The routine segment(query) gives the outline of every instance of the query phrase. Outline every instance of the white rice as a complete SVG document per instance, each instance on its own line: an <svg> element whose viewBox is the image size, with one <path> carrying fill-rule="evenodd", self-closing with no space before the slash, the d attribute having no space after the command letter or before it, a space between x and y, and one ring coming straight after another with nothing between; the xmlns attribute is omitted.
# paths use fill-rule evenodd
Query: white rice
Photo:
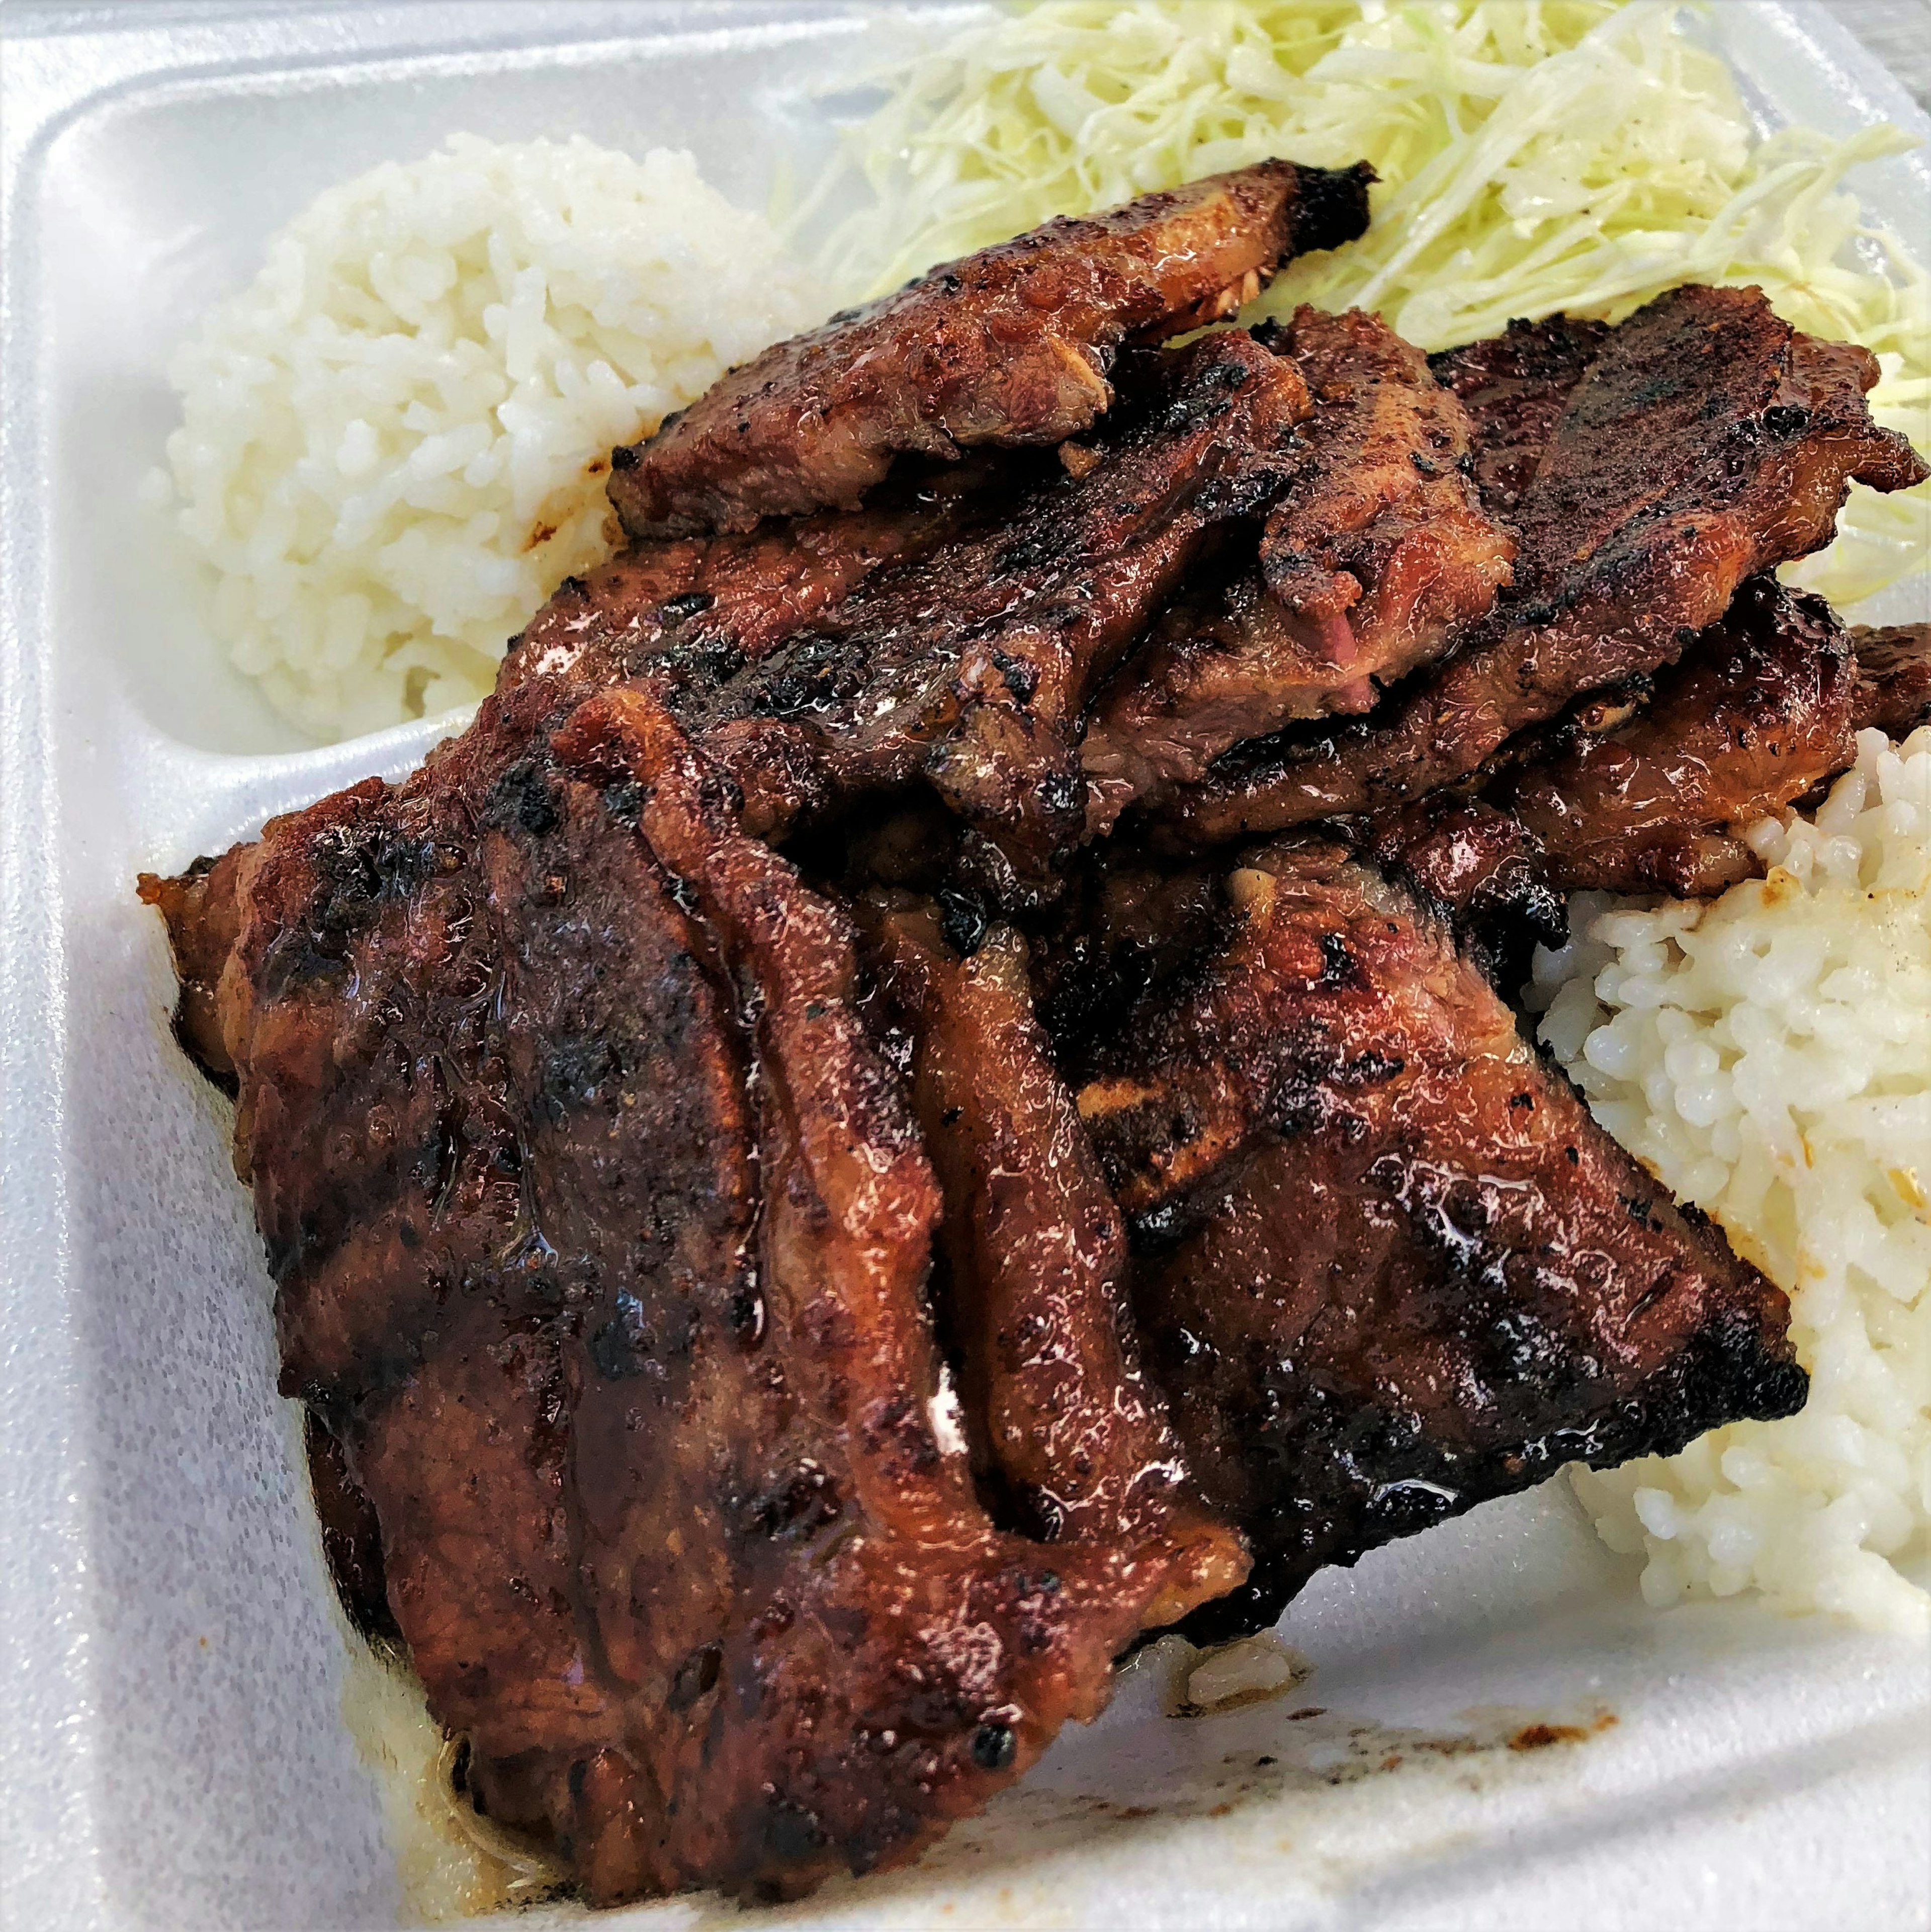
<svg viewBox="0 0 1931 1932"><path fill-rule="evenodd" d="M472 703L487 692L508 639L566 576L598 560L609 548L603 466L608 452L700 394L724 369L818 318L826 307L763 220L735 208L703 182L689 154L655 149L640 160L577 139L500 146L461 134L421 161L385 166L322 194L276 238L253 284L215 308L170 365L184 415L154 495L178 499L181 526L215 572L211 622L235 660L281 711L318 737L336 738Z"/></svg>
<svg viewBox="0 0 1931 1932"><path fill-rule="evenodd" d="M1782 1610L1831 1611L1869 1627L1931 1632L1925 1564L1931 1550L1931 728L1896 747L1876 730L1860 734L1858 758L1814 818L1766 821L1750 835L1769 873L1707 905L1616 902L1585 894L1572 906L1572 944L1537 956L1530 1003L1544 1010L1539 1032L1585 1092L1598 1120L1678 1194L1711 1213L1738 1248L1792 1295L1795 1345L1813 1380L1808 1406L1793 1419L1725 1426L1670 1459L1646 1459L1606 1473L1574 1471L1575 1486L1612 1548L1647 1558L1642 1588L1653 1604L1755 1589Z"/></svg>

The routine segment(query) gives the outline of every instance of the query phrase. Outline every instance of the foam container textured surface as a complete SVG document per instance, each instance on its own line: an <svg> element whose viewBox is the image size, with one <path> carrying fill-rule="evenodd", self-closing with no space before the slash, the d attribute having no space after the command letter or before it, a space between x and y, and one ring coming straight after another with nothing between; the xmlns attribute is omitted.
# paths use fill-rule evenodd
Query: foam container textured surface
<svg viewBox="0 0 1931 1932"><path fill-rule="evenodd" d="M167 1030L172 985L160 922L132 896L136 870L173 868L346 781L406 770L430 742L424 728L306 749L214 654L139 486L173 421L165 359L206 304L252 274L267 236L327 184L461 130L688 147L724 193L761 206L781 152L808 180L828 149L836 104L819 97L907 28L902 18L845 3L443 4L13 6L0 19L0 161L7 252L0 389L0 1923L18 1930L388 1927L401 1910L375 1786L338 1717L343 1654L301 1465L295 1411L276 1397L269 1284L228 1155L226 1107L186 1069ZM1900 1928L1931 1924L1931 1656L1920 1647L1730 1604L1651 1613L1561 1485L1488 1508L1318 1581L1289 1612L1281 1634L1315 1668L1292 1694L1204 1719L1165 1715L1159 1652L1129 1672L1114 1708L918 1868L751 1918L703 1898L605 1916L616 1926L1359 1928ZM1819 8L1725 0L1711 22L1765 124L1800 118L1837 132L1881 116L1931 132L1905 94ZM1921 154L1865 171L1867 201L1931 248L1931 178ZM1531 1724L1574 1726L1581 1741L1511 1749Z"/></svg>

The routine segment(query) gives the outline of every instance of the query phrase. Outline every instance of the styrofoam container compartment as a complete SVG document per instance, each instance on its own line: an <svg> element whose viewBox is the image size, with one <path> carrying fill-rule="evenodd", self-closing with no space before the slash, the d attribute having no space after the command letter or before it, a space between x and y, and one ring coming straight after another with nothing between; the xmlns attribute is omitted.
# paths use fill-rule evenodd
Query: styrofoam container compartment
<svg viewBox="0 0 1931 1932"><path fill-rule="evenodd" d="M533 5L12 7L0 20L6 233L0 658L0 1444L2 1447L0 1917L10 1928L385 1927L403 1908L376 1787L338 1712L346 1653L308 1500L294 1409L275 1396L270 1286L229 1157L226 1107L184 1065L167 1028L173 987L160 922L132 896L137 869L174 868L349 780L406 770L428 742L422 727L305 750L216 654L139 488L174 420L165 358L207 304L253 274L268 236L326 184L460 130L687 147L725 194L760 207L782 154L808 180L830 148L837 88L906 23L849 2L564 1ZM1559 1481L1322 1576L1288 1612L1280 1636L1313 1670L1292 1692L1212 1717L1171 1717L1160 1654L1128 1672L1114 1708L913 1870L826 1889L770 1917L790 1924L1393 1928L1909 1927L1931 1924L1931 1656L1921 1647L1732 1604L1652 1612ZM1730 0L1708 20L1766 125L1798 118L1837 133L1881 117L1931 132L1906 96L1820 8ZM1864 171L1866 202L1931 248L1931 176L1921 154ZM671 1928L754 1920L705 1898L632 1909L605 1922Z"/></svg>

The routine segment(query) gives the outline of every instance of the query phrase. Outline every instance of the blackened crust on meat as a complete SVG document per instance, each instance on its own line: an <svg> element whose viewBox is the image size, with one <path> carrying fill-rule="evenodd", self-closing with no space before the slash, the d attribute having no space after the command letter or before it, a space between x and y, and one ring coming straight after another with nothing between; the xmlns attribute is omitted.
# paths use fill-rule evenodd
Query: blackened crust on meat
<svg viewBox="0 0 1931 1932"><path fill-rule="evenodd" d="M1856 673L1847 637L1827 605L1762 578L1745 585L1726 616L1656 680L1654 696L1629 722L1608 731L1572 729L1545 755L1507 775L1487 794L1524 824L1548 855L1544 876L1557 888L1693 896L1714 893L1762 870L1744 835L1752 824L1789 808L1852 762Z"/></svg>
<svg viewBox="0 0 1931 1932"><path fill-rule="evenodd" d="M1785 1297L1729 1251L1711 1224L1684 1213L1596 1126L1573 1091L1522 1044L1507 1009L1412 901L1327 844L1251 853L1229 878L1231 916L1217 954L1125 1016L1113 1038L1088 1051L1078 1105L1134 1231L1134 1304L1146 1357L1204 1494L1248 1532L1257 1559L1247 1600L1202 1618L1215 1634L1266 1620L1314 1570L1541 1478L1564 1460L1613 1460L1643 1447L1675 1447L1722 1420L1792 1413L1806 1389L1789 1346Z"/></svg>
<svg viewBox="0 0 1931 1932"><path fill-rule="evenodd" d="M325 1560L342 1608L352 1628L366 1638L394 1643L401 1638L389 1605L382 1550L381 1527L373 1505L351 1475L340 1443L313 1411L304 1412L304 1445L311 1490L322 1532Z"/></svg>
<svg viewBox="0 0 1931 1932"><path fill-rule="evenodd" d="M1727 615L1644 689L1579 704L1552 730L1503 753L1476 800L1463 804L1444 793L1418 802L1378 826L1371 847L1381 864L1402 868L1429 896L1479 929L1528 914L1532 890L1708 896L1762 871L1744 835L1753 824L1795 805L1852 762L1859 677L1846 636L1826 604L1761 578L1745 585Z"/></svg>
<svg viewBox="0 0 1931 1932"><path fill-rule="evenodd" d="M235 860L235 948L222 975L223 1040L239 1077L236 1144L276 1276L285 1388L305 1395L341 1452L317 1456L318 1498L353 1613L373 1624L376 1579L439 1722L468 1738L472 1788L554 1845L595 1903L709 1884L745 1896L791 1895L826 1875L901 1862L1026 1768L1066 1718L1093 1715L1108 1694L1111 1660L1171 1592L1178 1551L1091 1541L1054 1550L995 1531L976 1502L965 1456L941 1437L939 1372L922 1297L940 1202L913 1120L855 1012L853 934L845 918L736 825L732 786L689 747L647 688L614 689L571 714L556 742L510 727L521 682L403 787L370 782L274 824Z"/></svg>
<svg viewBox="0 0 1931 1932"><path fill-rule="evenodd" d="M1296 1486L1289 1508L1306 1520L1308 1540L1261 1552L1245 1584L1189 1617L1182 1632L1197 1644L1219 1644L1270 1627L1319 1565L1350 1566L1370 1549L1429 1527L1480 1500L1517 1492L1545 1480L1567 1462L1607 1468L1639 1456L1675 1455L1708 1426L1694 1418L1713 1415L1776 1419L1796 1414L1807 1400L1808 1378L1786 1354L1767 1344L1759 1326L1747 1320L1721 1315L1663 1367L1581 1428L1555 1427L1533 1440L1473 1454L1456 1453L1413 1435L1397 1412L1315 1402L1271 1432L1292 1441L1282 1452L1281 1480ZM1303 1496L1311 1470L1336 1479L1326 1494ZM1347 1523L1345 1538L1320 1554L1322 1528ZM1256 1457L1266 1456L1275 1445L1265 1439L1253 1446Z"/></svg>
<svg viewBox="0 0 1931 1932"><path fill-rule="evenodd" d="M1853 722L1855 729L1877 728L1899 741L1931 719L1931 622L1885 628L1857 627L1850 634L1858 674Z"/></svg>
<svg viewBox="0 0 1931 1932"><path fill-rule="evenodd" d="M1150 993L1165 988L1198 964L1219 943L1225 916L1223 867L1207 860L1174 863L1117 839L1086 850L1070 870L1066 892L1033 936L1033 975L1037 1010L1062 1064L1073 1064L1099 1038L1110 1036L1122 1018Z"/></svg>
<svg viewBox="0 0 1931 1932"><path fill-rule="evenodd" d="M1085 786L1077 748L1081 710L1091 688L1138 637L1189 566L1222 528L1262 514L1290 475L1307 392L1293 365L1239 331L1221 331L1171 353L1135 352L1120 406L1100 428L1077 476L1051 459L1033 458L1029 478L985 524L904 566L877 572L839 605L728 680L680 688L675 702L688 727L743 789L749 827L775 836L865 794L925 782L976 832L997 842L1018 877L1045 875L1085 836Z"/></svg>
<svg viewBox="0 0 1931 1932"><path fill-rule="evenodd" d="M1383 812L1472 773L1513 733L1550 718L1577 694L1654 673L1722 615L1744 579L1827 543L1852 480L1886 490L1910 487L1928 472L1900 435L1873 424L1863 398L1877 370L1867 351L1798 335L1772 314L1759 291L1690 286L1663 296L1613 330L1568 402L1513 519L1519 540L1514 583L1487 626L1462 651L1402 690L1362 729L1282 736L1228 754L1201 785L1183 790L1166 814L1177 843L1222 841L1344 813Z"/></svg>
<svg viewBox="0 0 1931 1932"><path fill-rule="evenodd" d="M1113 357L1129 340L1159 340L1233 314L1293 255L1337 245L1364 232L1371 168L1326 171L1276 160L1153 195L1089 218L1061 219L976 255L935 268L898 293L765 352L612 465L609 495L631 536L751 527L759 518L854 506L901 451L946 458L977 444L1054 445L1084 432L1110 404Z"/></svg>
<svg viewBox="0 0 1931 1932"><path fill-rule="evenodd" d="M944 1198L940 1268L933 1289L940 1335L958 1359L964 1425L995 1521L1003 1503L1021 1528L1056 1545L1099 1540L1166 1564L1170 1582L1146 1614L1150 1628L1168 1623L1239 1584L1249 1566L1239 1535L1204 1509L1194 1492L1159 1398L1141 1373L1126 1304L1125 1227L1034 1015L1025 944L1010 927L994 927L964 958L946 941L938 907L903 895L873 892L858 908L874 980L866 1009L875 1033L900 1063Z"/></svg>
<svg viewBox="0 0 1931 1932"><path fill-rule="evenodd" d="M1335 316L1303 306L1287 328L1261 333L1295 365L1314 401L1287 484L1267 516L1256 569L1251 550L1239 555L1228 580L1192 584L1099 699L1082 747L1091 832L1106 830L1126 808L1204 777L1213 760L1239 742L1275 732L1293 719L1369 711L1384 688L1440 654L1468 625L1486 615L1509 574L1513 542L1481 509L1465 476L1468 428L1459 401L1435 381L1423 356L1376 318L1355 311Z"/></svg>
<svg viewBox="0 0 1931 1932"><path fill-rule="evenodd" d="M1368 164L1358 163L1350 167L1335 170L1286 164L1294 168L1297 184L1290 256L1333 249L1357 238L1366 232L1369 216L1369 189L1378 178Z"/></svg>
<svg viewBox="0 0 1931 1932"><path fill-rule="evenodd" d="M1512 320L1504 335L1438 353L1428 358L1435 377L1459 399L1468 416L1475 478L1486 508L1507 523L1521 500L1570 395L1600 351L1609 331L1602 322L1556 315L1539 322Z"/></svg>

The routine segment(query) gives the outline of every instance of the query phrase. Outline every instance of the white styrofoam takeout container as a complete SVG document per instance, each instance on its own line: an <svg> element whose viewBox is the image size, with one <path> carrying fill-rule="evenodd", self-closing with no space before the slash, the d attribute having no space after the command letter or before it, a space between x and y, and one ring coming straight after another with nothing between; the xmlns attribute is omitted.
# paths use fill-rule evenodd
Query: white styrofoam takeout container
<svg viewBox="0 0 1931 1932"><path fill-rule="evenodd" d="M325 184L463 130L688 146L724 193L760 206L781 154L808 180L829 147L831 111L817 98L903 26L844 0L560 0L550 5L174 4L10 8L0 20L5 237L0 636L0 1920L10 1928L347 1928L395 1924L399 1895L373 1782L338 1720L342 1653L289 1407L276 1398L269 1286L228 1157L226 1108L184 1066L167 1032L172 986L159 923L131 896L136 869L174 867L346 781L406 770L429 742L423 727L306 750L216 656L136 492L172 420L163 360L206 304L252 274L267 236ZM1136 1670L1100 1725L1068 1735L1035 1774L913 1871L838 1886L774 1916L802 1924L1395 1928L1903 1927L1931 1924L1931 1658L1920 1647L1729 1604L1651 1613L1559 1483L1323 1576L1290 1610L1282 1632L1316 1667L1294 1694L1205 1719L1166 1716L1156 1668ZM1800 119L1837 133L1881 117L1928 130L1909 99L1818 7L1723 0L1709 22L1765 125ZM1921 154L1864 172L1867 202L1931 248L1931 176ZM704 1899L638 1909L608 1923L705 1925L736 1913ZM1582 1741L1513 1750L1534 1723L1574 1727Z"/></svg>

